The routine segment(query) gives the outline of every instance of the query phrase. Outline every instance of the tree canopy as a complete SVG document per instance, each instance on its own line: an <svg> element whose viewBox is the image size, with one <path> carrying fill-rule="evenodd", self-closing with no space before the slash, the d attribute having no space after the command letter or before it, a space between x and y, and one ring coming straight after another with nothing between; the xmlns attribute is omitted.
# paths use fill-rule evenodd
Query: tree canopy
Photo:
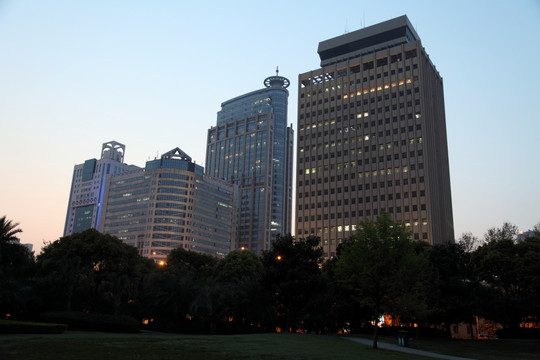
<svg viewBox="0 0 540 360"><path fill-rule="evenodd" d="M12 241L16 239L17 239L15 235L22 232L22 230L18 228L19 224L20 223L13 223L12 220L7 220L6 216L2 216L4 217L0 217L0 242L5 243Z"/></svg>
<svg viewBox="0 0 540 360"><path fill-rule="evenodd" d="M121 303L126 302L134 290L135 284L141 280L144 272L149 270L152 265L152 261L139 255L137 249L108 234L102 234L94 229L90 229L83 232L64 237L45 246L37 259L43 285L52 292L51 296L57 301L63 298L63 305L58 303L54 306L59 309L71 310L74 299L78 310L89 310L97 307L108 306L111 312L117 312Z"/></svg>
<svg viewBox="0 0 540 360"><path fill-rule="evenodd" d="M502 324L508 333L517 333L524 322L535 323L540 317L540 232L527 232L528 238L518 237L517 228L509 223L487 230L484 244L477 248L477 238L465 233L460 242L433 246L424 242L412 241L406 227L392 221L387 213L372 221L361 222L356 233L338 246L337 256L323 263L321 245L319 237L296 239L290 235L276 237L270 248L261 255L245 250L234 250L222 259L180 248L171 251L166 262L157 266L152 260L140 256L137 249L112 236L90 230L64 237L46 245L36 260L28 249L12 241L20 231L14 223L2 217L3 239L0 243L0 315L10 314L13 318L37 320L39 312L67 310L101 314L128 314L140 320L149 319L153 329L179 332L218 333L275 331L276 327L286 331L327 332L374 330L374 346L377 347L377 325L383 314L399 320L400 325L417 324L424 329L443 328L450 334L451 325L466 321L472 327L477 316Z"/></svg>
<svg viewBox="0 0 540 360"><path fill-rule="evenodd" d="M415 244L410 238L410 234L402 225L392 221L389 214L384 213L374 221L365 221L360 224L357 232L343 248L336 264L335 275L339 282L343 286L353 292L356 302L361 306L369 309L374 325L373 347L377 348L377 333L379 317L386 313L412 319L426 311L426 300L428 265L425 253L417 253Z"/></svg>

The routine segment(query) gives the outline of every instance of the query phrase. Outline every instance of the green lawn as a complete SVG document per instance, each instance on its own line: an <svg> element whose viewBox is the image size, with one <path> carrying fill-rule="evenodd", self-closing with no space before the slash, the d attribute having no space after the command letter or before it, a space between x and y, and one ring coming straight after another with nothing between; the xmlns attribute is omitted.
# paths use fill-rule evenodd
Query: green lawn
<svg viewBox="0 0 540 360"><path fill-rule="evenodd" d="M468 357L483 360L517 360L540 359L540 340L459 340L437 339L429 339L412 339L410 342L410 347L423 350L441 353L463 357Z"/></svg>
<svg viewBox="0 0 540 360"><path fill-rule="evenodd" d="M383 350L373 350L368 347L339 337L295 334L271 334L216 336L199 336L164 334L160 333L118 334L83 332L68 332L58 335L0 335L0 356L1 360L22 359L29 360L68 359L131 360L135 359L154 360L164 360L168 359L183 360L273 359L288 360L346 359L379 360L412 360L417 358L412 356Z"/></svg>
<svg viewBox="0 0 540 360"><path fill-rule="evenodd" d="M213 336L179 335L158 333L119 334L69 331L63 334L53 335L0 335L0 360L20 359L31 360L66 359L133 360L131 359L158 360L174 359L179 360L276 359L285 360L350 359L373 360L411 360L419 357L383 350L374 350L368 347L337 336L326 336L291 334L272 334ZM427 350L485 360L490 359L518 359L519 350L515 342L495 341L454 341L425 339L427 340L411 340L412 347ZM538 359L540 348L540 342L529 341L524 348L528 349L521 359ZM389 338L385 341L396 343L396 339ZM495 342L504 346L494 346Z"/></svg>

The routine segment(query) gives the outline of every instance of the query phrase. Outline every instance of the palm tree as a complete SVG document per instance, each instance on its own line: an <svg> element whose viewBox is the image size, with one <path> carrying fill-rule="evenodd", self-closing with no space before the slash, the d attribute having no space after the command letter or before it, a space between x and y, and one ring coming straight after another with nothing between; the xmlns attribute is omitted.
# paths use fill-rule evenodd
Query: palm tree
<svg viewBox="0 0 540 360"><path fill-rule="evenodd" d="M14 223L10 220L6 220L6 216L4 216L0 218L0 242L5 243L10 242L16 239L17 239L16 234L22 232L22 230L17 228L19 224L20 223Z"/></svg>

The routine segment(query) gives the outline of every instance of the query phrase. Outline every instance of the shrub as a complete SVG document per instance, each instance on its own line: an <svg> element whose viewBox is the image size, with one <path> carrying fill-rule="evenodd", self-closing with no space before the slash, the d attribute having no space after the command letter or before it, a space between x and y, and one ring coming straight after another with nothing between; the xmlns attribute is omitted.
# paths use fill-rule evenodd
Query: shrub
<svg viewBox="0 0 540 360"><path fill-rule="evenodd" d="M67 324L70 330L79 330L100 331L109 332L132 333L139 332L139 324L136 319L129 316L119 315L94 314L78 312L48 312L40 314L40 320L47 322L58 322Z"/></svg>
<svg viewBox="0 0 540 360"><path fill-rule="evenodd" d="M0 333L7 334L12 334L16 333L23 334L59 334L63 332L69 327L65 324L47 323L27 322L10 320L0 320Z"/></svg>
<svg viewBox="0 0 540 360"><path fill-rule="evenodd" d="M500 339L540 339L540 328L509 328L507 329L500 329L496 331L496 336Z"/></svg>

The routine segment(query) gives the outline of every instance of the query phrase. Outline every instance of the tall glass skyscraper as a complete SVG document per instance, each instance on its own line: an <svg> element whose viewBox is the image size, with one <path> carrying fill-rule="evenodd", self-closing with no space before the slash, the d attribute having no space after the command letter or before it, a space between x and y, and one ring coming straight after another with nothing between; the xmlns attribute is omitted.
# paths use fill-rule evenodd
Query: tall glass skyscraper
<svg viewBox="0 0 540 360"><path fill-rule="evenodd" d="M291 233L291 225L293 134L292 126L288 126L287 120L288 92L289 80L278 75L277 70L275 75L264 80L265 88L248 93L222 103L222 108L217 115L217 125L208 130L206 162L206 173L211 176L229 181L239 186L241 195L238 247L252 250L256 252L268 249L274 235Z"/></svg>

